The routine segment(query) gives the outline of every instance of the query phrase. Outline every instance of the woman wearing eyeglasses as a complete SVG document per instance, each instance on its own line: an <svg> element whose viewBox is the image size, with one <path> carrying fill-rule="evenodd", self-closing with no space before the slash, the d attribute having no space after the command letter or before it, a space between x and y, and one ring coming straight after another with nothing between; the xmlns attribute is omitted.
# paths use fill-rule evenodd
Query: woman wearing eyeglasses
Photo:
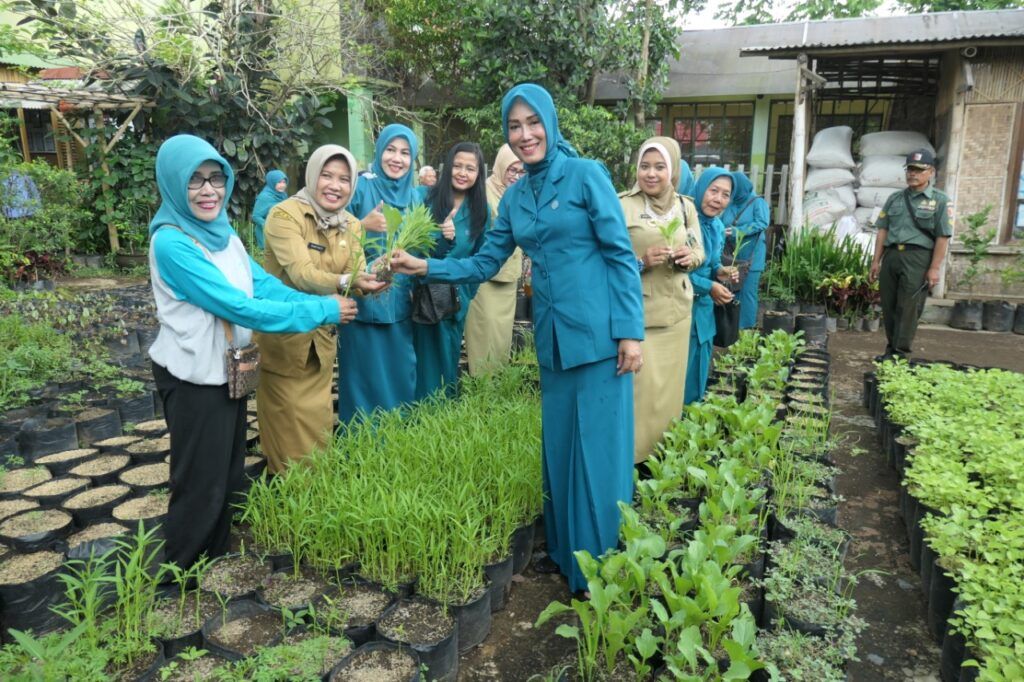
<svg viewBox="0 0 1024 682"><path fill-rule="evenodd" d="M358 220L345 210L357 183L356 159L346 148L336 145L324 145L313 152L306 166L304 189L272 208L265 224L265 268L289 287L312 294L372 293L383 290L386 285L366 270L361 242L362 228ZM337 352L338 328L332 325L305 333L285 334L258 334L256 340L261 352L260 382L256 394L262 447L271 473L282 473L289 463L303 459L316 447L325 445L333 430L334 418L331 390L334 363Z"/></svg>
<svg viewBox="0 0 1024 682"><path fill-rule="evenodd" d="M522 250L517 247L512 256L492 279L480 285L470 305L466 321L465 340L470 375L477 375L491 371L507 363L511 350L518 282L522 272ZM523 164L515 155L509 145L505 143L500 149L495 160L491 175L486 180L486 194L493 221L497 219L498 206L506 189L526 174Z"/></svg>
<svg viewBox="0 0 1024 682"><path fill-rule="evenodd" d="M149 352L170 435L170 505L164 526L167 559L187 568L203 553L213 557L226 551L233 498L242 486L246 425L246 400L229 397L225 364L229 328L235 348L248 345L253 332L308 332L322 325L350 321L357 311L354 303L337 295L314 296L291 289L263 270L248 254L229 222L225 208L234 186L234 171L210 144L192 135L176 135L162 144L156 158L156 176L162 204L150 224L149 263L160 330Z"/></svg>

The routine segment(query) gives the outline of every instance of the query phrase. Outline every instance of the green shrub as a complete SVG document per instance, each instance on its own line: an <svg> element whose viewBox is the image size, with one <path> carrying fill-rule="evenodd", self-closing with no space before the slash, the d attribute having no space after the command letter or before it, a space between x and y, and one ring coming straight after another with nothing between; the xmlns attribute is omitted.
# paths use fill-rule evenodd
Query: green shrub
<svg viewBox="0 0 1024 682"><path fill-rule="evenodd" d="M0 212L0 272L8 281L33 281L41 277L49 277L62 271L65 263L64 253L76 246L76 237L88 231L93 222L92 213L85 208L85 188L72 172L55 168L42 161L0 166L0 202L3 206L24 205L32 211L31 215L11 219ZM38 190L39 200L20 200L12 190L3 183L13 172L29 177Z"/></svg>
<svg viewBox="0 0 1024 682"><path fill-rule="evenodd" d="M44 384L52 378L69 369L73 355L71 340L44 323L26 324L19 315L0 316L0 412L26 404L29 391Z"/></svg>
<svg viewBox="0 0 1024 682"><path fill-rule="evenodd" d="M821 233L811 228L789 234L784 252L780 258L771 262L764 275L764 286L769 296L783 300L825 304L829 297L829 281L848 276L858 277L867 280L869 257L850 236L837 241L834 228Z"/></svg>
<svg viewBox="0 0 1024 682"><path fill-rule="evenodd" d="M621 191L631 187L635 179L635 170L631 159L648 135L648 131L636 129L632 124L620 121L612 112L601 107L580 105L573 107L558 106L559 125L563 135L577 150L582 157L599 160L608 168L617 190ZM500 116L500 103L495 103L480 108L459 110L455 115L470 126L472 133L469 139L477 139L481 145L487 158L493 158L504 141Z"/></svg>

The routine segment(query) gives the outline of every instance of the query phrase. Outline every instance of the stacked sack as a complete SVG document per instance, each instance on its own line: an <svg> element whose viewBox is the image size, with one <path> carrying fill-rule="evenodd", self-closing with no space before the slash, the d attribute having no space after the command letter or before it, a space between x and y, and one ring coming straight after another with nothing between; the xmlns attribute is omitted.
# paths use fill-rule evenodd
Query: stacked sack
<svg viewBox="0 0 1024 682"><path fill-rule="evenodd" d="M934 149L924 134L912 131L887 131L867 134L861 137L860 144L861 161L858 175L859 187L856 192L857 206L855 217L859 226L863 229L871 229L870 220L876 208L881 209L891 194L903 190L906 186L904 165L908 154L921 149L927 149L934 154Z"/></svg>
<svg viewBox="0 0 1024 682"><path fill-rule="evenodd" d="M847 126L824 128L816 134L806 160L809 167L804 187L805 191L803 203L804 223L821 230L829 229L843 217L852 215L857 204L854 188L855 177L853 171L855 164L851 152L853 129Z"/></svg>

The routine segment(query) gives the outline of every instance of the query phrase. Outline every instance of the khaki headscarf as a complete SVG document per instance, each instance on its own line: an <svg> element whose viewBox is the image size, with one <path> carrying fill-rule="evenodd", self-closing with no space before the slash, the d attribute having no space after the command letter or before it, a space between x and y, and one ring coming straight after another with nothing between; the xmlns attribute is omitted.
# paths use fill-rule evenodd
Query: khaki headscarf
<svg viewBox="0 0 1024 682"><path fill-rule="evenodd" d="M486 180L486 185L488 192L488 197L497 202L503 195L507 187L504 183L504 176L510 165L520 160L515 155L508 144L504 144L498 151L491 173Z"/></svg>
<svg viewBox="0 0 1024 682"><path fill-rule="evenodd" d="M329 144L317 148L309 158L305 171L305 187L292 197L311 206L315 211L318 221L318 228L324 230L344 224L343 217L346 207L354 195L358 178L358 167L354 156L349 150L339 145ZM337 211L327 211L314 200L315 189L321 172L330 158L341 155L348 161L352 178L351 183L351 192L345 204Z"/></svg>
<svg viewBox="0 0 1024 682"><path fill-rule="evenodd" d="M678 143L672 138L658 136L647 139L641 146L638 154L636 171L639 176L639 166L644 154L651 149L657 150L664 158L671 173L668 185L662 193L657 196L648 196L647 199L652 209L662 215L666 215L674 208L677 194L676 189L680 175L680 160L681 156ZM637 180L628 194L632 195L642 191Z"/></svg>

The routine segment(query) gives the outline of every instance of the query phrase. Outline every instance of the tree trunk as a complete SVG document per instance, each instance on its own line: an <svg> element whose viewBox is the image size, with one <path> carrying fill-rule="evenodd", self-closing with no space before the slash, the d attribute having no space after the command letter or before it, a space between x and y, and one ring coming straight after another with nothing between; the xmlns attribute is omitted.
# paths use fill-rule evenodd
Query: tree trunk
<svg viewBox="0 0 1024 682"><path fill-rule="evenodd" d="M651 28L651 19L653 11L653 0L646 0L644 9L643 22L643 30L641 46L640 59L635 80L637 89L632 93L633 99L631 106L633 111L634 123L637 128L641 129L645 127L645 103L642 94L646 87L649 74L649 59Z"/></svg>
<svg viewBox="0 0 1024 682"><path fill-rule="evenodd" d="M589 77L583 99L587 106L593 106L596 98L597 77L597 73L593 72Z"/></svg>

